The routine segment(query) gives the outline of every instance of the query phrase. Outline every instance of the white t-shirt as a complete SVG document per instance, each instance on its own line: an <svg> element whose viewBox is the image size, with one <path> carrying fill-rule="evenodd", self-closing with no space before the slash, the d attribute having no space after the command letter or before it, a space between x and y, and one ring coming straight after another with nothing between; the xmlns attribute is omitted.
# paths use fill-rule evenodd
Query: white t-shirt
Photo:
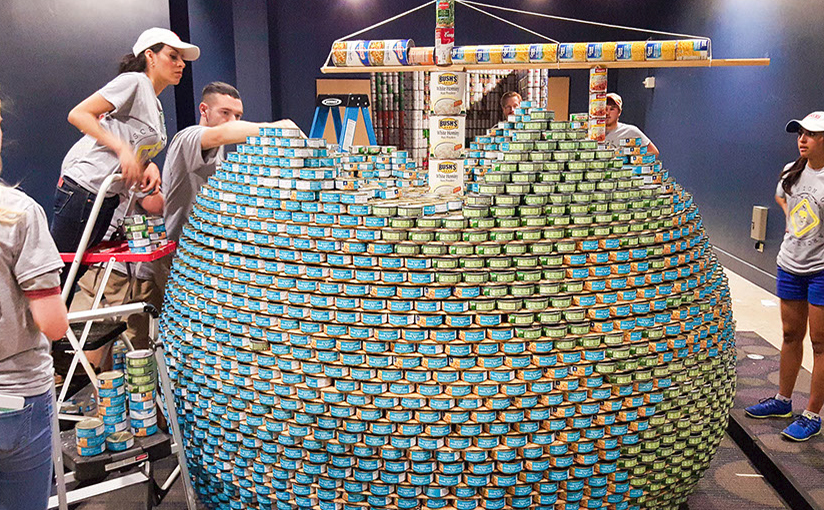
<svg viewBox="0 0 824 510"><path fill-rule="evenodd" d="M105 115L100 122L104 129L121 139L130 142L139 160L148 161L155 157L166 145L167 137L162 106L156 95L151 81L145 73L139 72L121 73L97 92L114 106L114 110ZM89 191L97 193L106 177L120 170L120 162L116 154L87 134L72 147L64 160L62 174L69 177ZM125 184L121 182L111 186L107 193L107 197L125 193Z"/></svg>
<svg viewBox="0 0 824 510"><path fill-rule="evenodd" d="M184 227L192 210L195 199L202 185L214 174L223 155L223 146L203 152L201 144L202 134L209 127L196 125L188 127L177 133L169 144L162 173L162 184L164 191L164 214L167 236L169 240L179 241Z"/></svg>
<svg viewBox="0 0 824 510"><path fill-rule="evenodd" d="M621 139L634 138L642 138L642 146L646 146L650 143L650 139L637 127L633 125L618 122L615 129L606 134L605 142L617 148Z"/></svg>
<svg viewBox="0 0 824 510"><path fill-rule="evenodd" d="M34 322L29 306L29 301L23 292L59 288L59 272L64 266L50 233L45 214L41 206L19 190L1 186L0 191L0 210L20 213L13 221L0 221L0 322L0 394L28 397L39 395L49 390L53 382L53 368L49 341Z"/></svg>
<svg viewBox="0 0 824 510"><path fill-rule="evenodd" d="M784 237L777 258L777 264L784 270L793 274L802 275L824 271L824 231L821 224L824 211L824 169L815 170L806 165L789 196L785 193L780 179L776 191L776 196L786 199L788 212ZM793 164L785 165L785 171Z"/></svg>

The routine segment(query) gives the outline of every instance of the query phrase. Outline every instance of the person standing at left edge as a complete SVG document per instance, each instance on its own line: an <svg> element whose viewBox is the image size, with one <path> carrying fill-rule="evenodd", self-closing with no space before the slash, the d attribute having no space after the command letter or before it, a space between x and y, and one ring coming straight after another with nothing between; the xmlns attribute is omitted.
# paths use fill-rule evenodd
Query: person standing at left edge
<svg viewBox="0 0 824 510"><path fill-rule="evenodd" d="M52 456L53 380L53 367L49 340L61 339L68 328L67 312L60 295L59 272L64 265L48 232L45 212L37 203L22 192L0 182L0 313L0 462L0 510L43 510L47 508L52 485ZM2 129L0 129L0 146L2 146Z"/></svg>
<svg viewBox="0 0 824 510"><path fill-rule="evenodd" d="M746 415L755 418L792 418L792 395L803 357L803 344L808 324L814 359L809 400L805 410L782 432L783 437L796 441L805 441L821 432L820 412L824 403L824 229L821 224L824 207L824 111L809 113L803 120L790 120L785 131L797 134L798 160L785 166L776 190L776 201L783 209L786 219L785 235L777 258L777 295L780 299L783 340L780 357L779 390L775 396L763 399L757 404L746 408Z"/></svg>
<svg viewBox="0 0 824 510"><path fill-rule="evenodd" d="M172 31L161 28L150 28L141 34L131 50L121 61L118 76L72 109L68 116L68 121L86 135L71 148L56 191L51 233L60 252L75 252L79 244L94 201L104 180L113 173L120 172L124 178L110 187L95 223L89 246L99 244L105 234L121 196L127 197L133 185L139 185L141 192L159 192L160 170L150 162L166 145L167 137L162 106L157 97L168 85L177 85L182 77L185 61L195 61L201 53L198 47L184 42ZM70 265L68 263L60 281L64 285ZM82 267L76 278L82 276Z"/></svg>

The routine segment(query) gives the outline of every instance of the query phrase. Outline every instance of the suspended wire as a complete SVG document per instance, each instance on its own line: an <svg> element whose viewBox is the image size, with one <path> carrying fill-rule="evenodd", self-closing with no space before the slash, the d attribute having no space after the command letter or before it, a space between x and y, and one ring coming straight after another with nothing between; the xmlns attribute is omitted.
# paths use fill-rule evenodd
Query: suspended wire
<svg viewBox="0 0 824 510"><path fill-rule="evenodd" d="M407 15L431 5L435 3L438 0L431 0L419 6L392 17L350 34L335 40L332 45L334 49L334 43L340 42L359 35L373 29L396 20ZM324 65L328 66L334 50L331 48Z"/></svg>
<svg viewBox="0 0 824 510"><path fill-rule="evenodd" d="M516 13L541 17L562 21L566 21L592 25L608 28L612 28L633 31L646 33L679 37L705 39L709 40L708 37L654 30L590 21L535 12L505 7L468 0L455 0L464 5L472 5L501 10Z"/></svg>
<svg viewBox="0 0 824 510"><path fill-rule="evenodd" d="M477 11L482 13L488 16L520 29L533 35L535 35L545 40L558 44L560 42L544 35L526 28L515 23L483 10L470 4L471 2L467 2L460 0L455 0L457 4L460 4Z"/></svg>

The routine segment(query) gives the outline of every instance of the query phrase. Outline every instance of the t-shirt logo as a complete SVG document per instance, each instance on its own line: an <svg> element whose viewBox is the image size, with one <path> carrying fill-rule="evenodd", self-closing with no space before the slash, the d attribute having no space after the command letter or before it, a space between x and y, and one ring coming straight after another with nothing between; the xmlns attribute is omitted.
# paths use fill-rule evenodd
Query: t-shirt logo
<svg viewBox="0 0 824 510"><path fill-rule="evenodd" d="M141 145L137 148L136 153L138 160L142 161L146 161L150 160L156 156L165 146L165 140L161 140L154 144Z"/></svg>
<svg viewBox="0 0 824 510"><path fill-rule="evenodd" d="M820 221L819 217L815 214L814 209L810 204L807 198L805 198L793 208L790 214L791 222L793 229L793 234L799 238L819 225Z"/></svg>

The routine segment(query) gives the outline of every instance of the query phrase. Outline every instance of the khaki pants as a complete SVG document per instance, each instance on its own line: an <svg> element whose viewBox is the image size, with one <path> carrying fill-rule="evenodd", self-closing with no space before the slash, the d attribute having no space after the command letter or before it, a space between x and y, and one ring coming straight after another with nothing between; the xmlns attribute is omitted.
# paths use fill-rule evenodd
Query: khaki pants
<svg viewBox="0 0 824 510"><path fill-rule="evenodd" d="M150 280L130 278L120 272L112 271L101 300L101 306L111 306L139 302L145 302L151 304L160 310L162 304L165 285L171 266L172 255L163 258L160 263L155 265L154 277ZM106 269L100 266L92 266L78 282L79 289L75 295L71 307L71 311L90 310ZM136 349L147 349L149 345L149 315L144 313L130 315L127 319L127 329L124 334ZM87 353L88 360L95 366L106 369L111 366L110 344L103 348Z"/></svg>

